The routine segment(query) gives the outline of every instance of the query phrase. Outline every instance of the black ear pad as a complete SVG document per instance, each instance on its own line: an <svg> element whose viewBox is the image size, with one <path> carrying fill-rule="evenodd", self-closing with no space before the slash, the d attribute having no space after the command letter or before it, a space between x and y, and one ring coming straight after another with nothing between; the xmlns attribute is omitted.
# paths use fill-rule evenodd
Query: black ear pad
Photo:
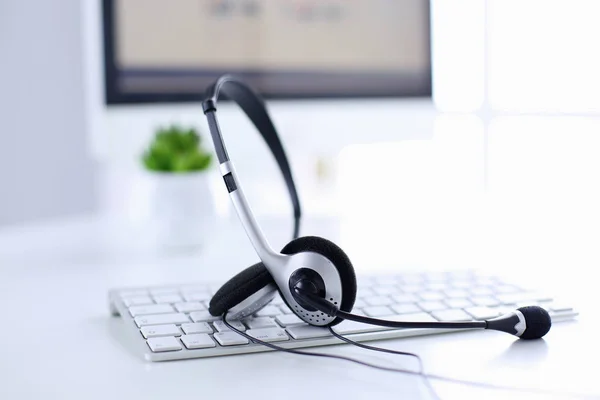
<svg viewBox="0 0 600 400"><path fill-rule="evenodd" d="M274 283L274 280L263 264L259 262L245 269L233 277L222 286L213 296L209 304L209 313L214 316L221 316L226 311L232 308L270 283Z"/></svg>
<svg viewBox="0 0 600 400"><path fill-rule="evenodd" d="M352 310L356 297L357 288L355 271L350 260L343 250L334 243L321 237L309 236L297 238L293 240L284 247L281 253L286 254L295 254L303 252L315 252L327 258L336 268L340 276L342 291L342 300L339 308L344 311L349 312ZM332 326L337 324L344 320L337 318L329 324Z"/></svg>
<svg viewBox="0 0 600 400"><path fill-rule="evenodd" d="M295 239L286 245L281 252L285 254L295 254L303 252L315 252L327 258L336 268L340 276L342 291L342 300L339 308L344 311L350 312L355 302L357 288L355 272L350 260L343 250L331 241L320 237L308 236ZM226 311L232 308L261 289L274 281L271 275L263 264L259 262L245 269L226 282L213 296L209 304L209 313L214 316L221 316ZM330 325L335 325L343 320L337 317Z"/></svg>

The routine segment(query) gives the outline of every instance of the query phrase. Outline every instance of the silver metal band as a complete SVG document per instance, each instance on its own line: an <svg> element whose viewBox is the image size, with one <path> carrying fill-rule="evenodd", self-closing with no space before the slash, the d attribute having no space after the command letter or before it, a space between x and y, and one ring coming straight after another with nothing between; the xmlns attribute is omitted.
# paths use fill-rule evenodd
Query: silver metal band
<svg viewBox="0 0 600 400"><path fill-rule="evenodd" d="M242 224L252 244L266 268L273 275L277 274L277 268L281 268L286 264L288 256L286 256L274 251L271 247L257 222L248 203L237 175L232 161L228 161L220 164L220 169L222 176L231 174L237 188L229 193L235 209Z"/></svg>
<svg viewBox="0 0 600 400"><path fill-rule="evenodd" d="M516 331L515 335L519 337L524 333L527 328L526 324L526 320L524 316L519 310L515 310L514 312L517 317L519 318L519 322L515 325L515 329Z"/></svg>

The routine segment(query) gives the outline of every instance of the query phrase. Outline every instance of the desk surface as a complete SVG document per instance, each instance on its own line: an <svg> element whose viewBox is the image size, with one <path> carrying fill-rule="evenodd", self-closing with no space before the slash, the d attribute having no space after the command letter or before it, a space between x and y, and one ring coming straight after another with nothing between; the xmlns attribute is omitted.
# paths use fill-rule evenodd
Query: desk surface
<svg viewBox="0 0 600 400"><path fill-rule="evenodd" d="M106 291L114 286L224 279L241 266L239 260L254 260L251 250L243 244L243 236L228 234L229 241L236 240L243 250L234 257L213 249L201 255L169 257L134 261L133 257L106 259L108 254L89 248L65 255L65 261L57 260L57 253L45 263L41 254L32 255L37 261L26 264L2 265L2 314L7 322L0 332L0 342L5 345L0 362L0 397L14 399L44 398L61 399L79 398L94 399L127 398L153 399L199 395L217 398L227 393L227 398L242 396L259 399L283 394L292 399L304 399L305 393L298 389L298 382L309 382L323 395L342 392L347 398L363 398L378 394L401 394L413 399L418 392L424 398L430 398L418 378L383 372L335 360L323 360L284 354L261 354L161 363L146 363L128 349L121 320L109 315L106 300ZM506 384L551 388L600 395L600 389L595 385L593 368L585 368L586 361L600 356L596 334L598 327L590 308L580 307L583 315L575 322L556 324L545 340L537 342L521 342L503 334L492 332L475 332L386 341L379 344L395 349L415 352L421 355L428 372L459 378ZM411 361L378 354L373 355L349 346L331 346L318 351L358 356L368 360L410 367ZM483 394L488 398L492 397L488 391L435 382L435 386L442 398L474 398ZM70 227L57 228L57 237L66 240L70 230L74 240L91 239L93 223L71 223ZM23 236L23 247L36 246ZM507 393L497 392L498 398L506 398Z"/></svg>
<svg viewBox="0 0 600 400"><path fill-rule="evenodd" d="M340 175L338 196L339 214L335 219L317 217L307 220L302 233L323 235L336 240L349 254L359 273L414 267L432 269L467 267L486 269L533 283L574 303L582 313L576 322L556 324L544 341L522 342L497 332L473 332L384 341L380 345L421 354L427 372L456 378L518 386L543 387L600 397L594 361L600 358L595 314L597 279L593 279L600 260L598 245L600 237L600 165L596 129L571 131L568 141L550 126L543 136L531 123L517 137L511 121L502 121L485 141L489 147L482 156L480 136L438 136L426 141L395 146L354 148L345 152L341 163L352 175ZM234 217L225 220L202 248L192 253L150 252L121 239L135 237L135 232L120 228L108 218L88 217L0 230L0 307L4 322L0 331L0 399L118 399L218 398L271 398L277 395L292 399L305 399L308 393L341 398L367 398L393 394L408 398L431 398L419 378L384 372L344 362L273 353L160 363L147 363L127 349L120 319L109 316L106 293L112 287L224 279L257 259ZM531 398L531 394L509 393L433 381L440 398ZM341 345L320 348L319 351L358 356L370 360L404 366L413 365L407 360ZM290 232L289 221L266 218L260 218L275 248L284 244ZM352 156L369 157L394 151L399 153L373 165L352 163ZM226 250L225 243L238 249L235 254Z"/></svg>

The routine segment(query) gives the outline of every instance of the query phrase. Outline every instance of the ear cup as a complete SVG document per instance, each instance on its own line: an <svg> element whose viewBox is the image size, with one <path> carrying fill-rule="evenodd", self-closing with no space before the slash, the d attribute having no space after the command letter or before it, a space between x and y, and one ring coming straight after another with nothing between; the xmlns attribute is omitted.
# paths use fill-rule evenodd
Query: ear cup
<svg viewBox="0 0 600 400"><path fill-rule="evenodd" d="M233 277L222 286L213 296L209 304L209 313L214 316L221 316L226 311L232 308L270 283L274 283L274 280L263 264L259 262L245 269Z"/></svg>
<svg viewBox="0 0 600 400"><path fill-rule="evenodd" d="M336 268L340 276L342 291L342 300L339 308L344 311L350 312L355 302L357 289L355 272L350 260L343 250L334 243L324 238L312 236L307 236L295 239L286 245L281 252L285 254L295 254L303 252L314 252L326 257ZM226 311L234 307L269 284L275 282L263 263L259 262L245 269L226 282L213 296L209 304L209 313L214 316L221 316ZM334 326L343 320L337 317L330 325Z"/></svg>
<svg viewBox="0 0 600 400"><path fill-rule="evenodd" d="M342 294L342 299L339 308L344 311L350 312L355 302L357 288L355 271L350 260L343 250L334 243L321 237L309 236L297 238L293 240L284 247L281 253L290 255L305 252L312 252L317 253L327 258L336 268L339 274L341 280ZM332 326L338 324L343 319L337 318L329 325Z"/></svg>

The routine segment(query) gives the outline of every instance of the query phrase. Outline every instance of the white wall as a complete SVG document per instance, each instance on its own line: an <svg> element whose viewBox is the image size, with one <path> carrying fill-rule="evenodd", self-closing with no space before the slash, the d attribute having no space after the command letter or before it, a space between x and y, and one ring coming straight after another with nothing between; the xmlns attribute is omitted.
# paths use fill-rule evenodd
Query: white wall
<svg viewBox="0 0 600 400"><path fill-rule="evenodd" d="M89 156L83 98L84 94L82 61L81 4L79 0L42 1L28 0L1 0L0 6L0 225L86 212L95 209L93 164Z"/></svg>

